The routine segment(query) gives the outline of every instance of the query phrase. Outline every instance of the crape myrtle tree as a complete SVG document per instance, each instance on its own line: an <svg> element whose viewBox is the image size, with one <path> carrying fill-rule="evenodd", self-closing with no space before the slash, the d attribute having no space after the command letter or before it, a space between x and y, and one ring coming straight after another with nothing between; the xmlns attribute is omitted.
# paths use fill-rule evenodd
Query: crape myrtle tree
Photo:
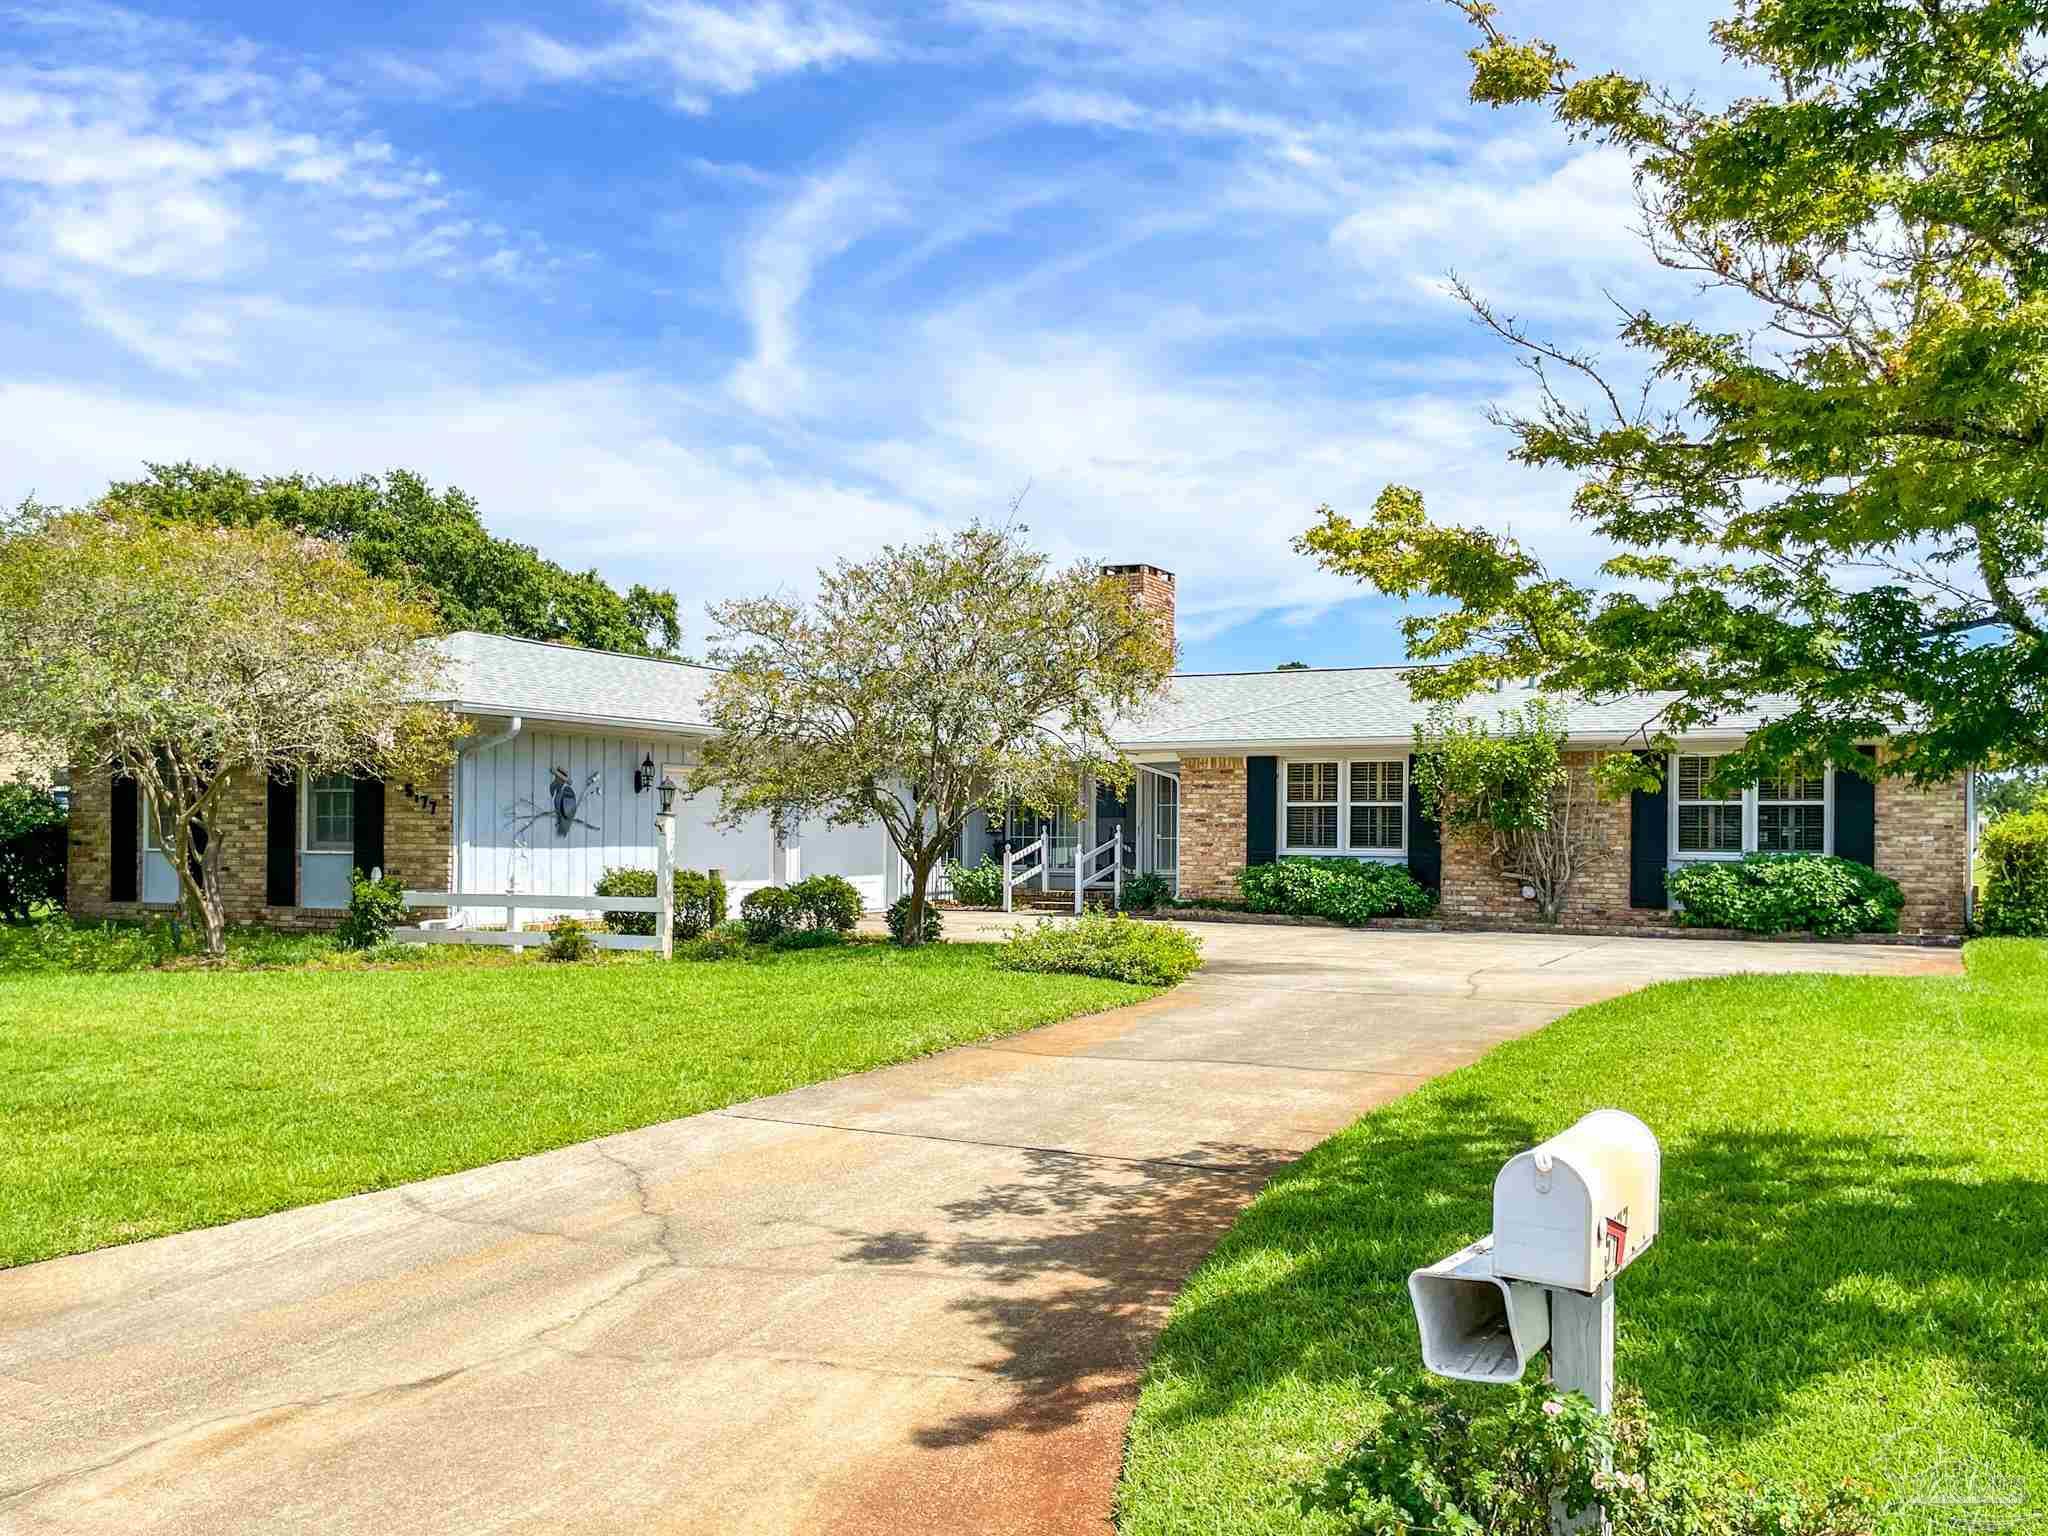
<svg viewBox="0 0 2048 1536"><path fill-rule="evenodd" d="M222 867L231 839L223 812L254 782L328 773L421 776L449 752L457 724L447 707L426 701L444 695L438 651L421 643L439 627L431 610L364 571L336 545L266 523L241 528L163 521L100 509L60 512L28 504L0 522L0 730L60 747L79 775L123 775L135 780L181 888L183 903L210 956L225 953Z"/></svg>
<svg viewBox="0 0 2048 1536"><path fill-rule="evenodd" d="M1171 674L1174 647L1153 618L1135 607L1125 585L1087 563L1061 570L1023 541L1024 528L975 526L822 571L815 600L770 596L713 604L710 660L725 670L708 689L708 716L717 731L691 775L691 792L717 791L729 823L763 810L783 820L820 814L833 824L880 821L910 871L912 907L906 943L920 940L928 879L972 811L1018 803L1043 813L1076 804L1088 777L1126 789L1134 771L1112 744L1112 722L1152 700Z"/></svg>
<svg viewBox="0 0 2048 1536"><path fill-rule="evenodd" d="M1569 136L1620 148L1632 159L1648 255L1698 281L1701 313L1745 315L1740 329L1640 311L1620 315L1625 383L1603 360L1542 338L1461 284L1475 317L1516 350L1537 384L1529 414L1495 413L1518 461L1575 475L1574 512L1615 546L1596 584L1567 579L1511 536L1431 522L1416 491L1390 486L1364 522L1325 509L1298 547L1391 595L1436 600L1404 626L1424 697L1459 699L1506 678L1581 697L1670 689L1678 698L1643 730L1646 748L1775 695L1786 700L1716 777L1723 784L1830 762L1932 783L1969 770L2048 762L2048 167L2048 4L2041 0L1749 0L1711 30L1729 61L1754 72L1757 92L1716 110L1621 73L1583 76L1548 43L1511 38L1485 2L1456 0L1478 31L1471 97L1489 106L1546 105ZM1653 771L1621 753L1605 763L1613 787ZM1874 769L1852 747L1880 736L1892 749Z"/></svg>

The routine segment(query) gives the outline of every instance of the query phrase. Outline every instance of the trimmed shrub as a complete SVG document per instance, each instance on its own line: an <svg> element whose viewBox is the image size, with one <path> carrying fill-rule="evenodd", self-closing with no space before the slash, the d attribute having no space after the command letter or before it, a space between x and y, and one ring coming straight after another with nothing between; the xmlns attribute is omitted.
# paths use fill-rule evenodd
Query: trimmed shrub
<svg viewBox="0 0 2048 1536"><path fill-rule="evenodd" d="M401 881L394 873L373 881L359 869L352 872L350 905L336 930L337 941L344 948L364 950L389 942L391 930L400 924L406 912Z"/></svg>
<svg viewBox="0 0 2048 1536"><path fill-rule="evenodd" d="M1415 880L1404 865L1376 861L1332 858L1287 858L1274 863L1248 866L1239 874L1239 883L1248 911L1318 917L1354 925L1385 916L1427 916L1437 905L1437 896Z"/></svg>
<svg viewBox="0 0 2048 1536"><path fill-rule="evenodd" d="M892 939L899 944L907 943L910 932L912 897L906 893L891 904L886 913L886 922ZM935 906L927 903L924 911L920 940L926 943L936 942L941 938L943 925L941 914Z"/></svg>
<svg viewBox="0 0 2048 1536"><path fill-rule="evenodd" d="M792 888L764 886L749 893L740 904L740 918L748 941L758 944L770 944L796 927L801 920L801 912Z"/></svg>
<svg viewBox="0 0 2048 1536"><path fill-rule="evenodd" d="M558 920L549 931L548 941L543 952L545 959L551 962L566 963L580 962L591 958L596 952L596 947L582 922L572 917Z"/></svg>
<svg viewBox="0 0 2048 1536"><path fill-rule="evenodd" d="M1697 861L1682 865L1667 875L1667 888L1682 926L1728 928L1761 935L1801 931L1834 938L1859 932L1896 933L1903 899L1898 883L1865 865L1830 855L1757 852L1736 861Z"/></svg>
<svg viewBox="0 0 2048 1536"><path fill-rule="evenodd" d="M719 873L678 870L674 872L672 894L677 939L695 938L726 920L727 891ZM653 870L625 867L607 867L593 887L594 895L650 897L657 895L657 877ZM602 914L605 925L612 932L650 936L656 932L656 914L649 912L607 911Z"/></svg>
<svg viewBox="0 0 2048 1536"><path fill-rule="evenodd" d="M1123 903L1127 910L1152 912L1172 900L1172 885L1165 875L1155 872L1146 872L1136 876L1123 886Z"/></svg>
<svg viewBox="0 0 2048 1536"><path fill-rule="evenodd" d="M1090 913L1072 921L1045 919L1013 930L998 953L997 964L1004 969L1027 972L1076 974L1155 986L1173 986L1199 968L1201 943L1197 937L1171 924L1144 922L1125 916Z"/></svg>
<svg viewBox="0 0 2048 1536"><path fill-rule="evenodd" d="M43 905L62 906L65 899L68 852L68 827L65 809L49 791L30 785L0 783L0 918L25 922Z"/></svg>
<svg viewBox="0 0 2048 1536"><path fill-rule="evenodd" d="M945 866L949 883L955 900L965 907L1000 908L1002 903L1003 867L993 856L984 855L979 864L971 867L956 861L948 861Z"/></svg>
<svg viewBox="0 0 2048 1536"><path fill-rule="evenodd" d="M1984 933L2016 937L2048 937L2048 812L2038 811L2000 818L1983 833L1979 856L1987 875L1981 922Z"/></svg>
<svg viewBox="0 0 2048 1536"><path fill-rule="evenodd" d="M707 962L746 958L751 951L743 924L734 921L721 924L693 938L679 941L675 949L675 959Z"/></svg>
<svg viewBox="0 0 2048 1536"><path fill-rule="evenodd" d="M804 879L789 889L802 922L812 931L850 932L856 925L863 910L863 900L857 888L844 878L834 875L819 875Z"/></svg>
<svg viewBox="0 0 2048 1536"><path fill-rule="evenodd" d="M1353 1536L1388 1536L1425 1531L1471 1536L1551 1536L1553 1501L1575 1516L1597 1504L1605 1518L1586 1522L1615 1536L1875 1536L1879 1508L1867 1492L1846 1482L1818 1496L1790 1486L1759 1486L1715 1470L1697 1433L1662 1429L1630 1388L1618 1393L1613 1415L1601 1416L1583 1396L1561 1394L1543 1382L1524 1383L1474 1412L1438 1383L1427 1381L1411 1392L1393 1394L1377 1425L1316 1484L1296 1486L1303 1513L1322 1515Z"/></svg>
<svg viewBox="0 0 2048 1536"><path fill-rule="evenodd" d="M774 940L772 947L779 951L799 951L838 946L846 942L845 931L831 927L805 927L793 929Z"/></svg>

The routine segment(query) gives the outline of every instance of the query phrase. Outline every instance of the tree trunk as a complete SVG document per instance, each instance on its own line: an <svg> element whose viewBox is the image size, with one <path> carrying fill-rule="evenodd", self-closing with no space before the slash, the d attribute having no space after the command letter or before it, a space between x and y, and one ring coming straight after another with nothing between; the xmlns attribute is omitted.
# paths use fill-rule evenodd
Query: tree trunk
<svg viewBox="0 0 2048 1536"><path fill-rule="evenodd" d="M928 902L929 875L937 859L937 851L932 848L921 848L910 862L912 883L910 893L909 919L903 940L904 947L914 947L923 944L923 921Z"/></svg>

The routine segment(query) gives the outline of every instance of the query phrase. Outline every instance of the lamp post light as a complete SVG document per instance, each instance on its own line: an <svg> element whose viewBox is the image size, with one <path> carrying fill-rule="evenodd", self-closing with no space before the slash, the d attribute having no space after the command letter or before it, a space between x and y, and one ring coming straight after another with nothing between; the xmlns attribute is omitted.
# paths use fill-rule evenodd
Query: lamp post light
<svg viewBox="0 0 2048 1536"><path fill-rule="evenodd" d="M675 854L673 804L679 788L672 776L664 774L658 786L658 809L655 819L657 908L656 929L659 950L664 961L672 959L674 946L674 915L673 886Z"/></svg>

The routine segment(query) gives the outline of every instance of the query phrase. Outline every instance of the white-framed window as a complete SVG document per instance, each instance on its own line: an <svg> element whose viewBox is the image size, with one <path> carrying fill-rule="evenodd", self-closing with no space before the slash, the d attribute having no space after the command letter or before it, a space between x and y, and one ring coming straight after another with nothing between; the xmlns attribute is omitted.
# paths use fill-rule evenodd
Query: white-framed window
<svg viewBox="0 0 2048 1536"><path fill-rule="evenodd" d="M1151 869L1168 874L1177 873L1178 857L1179 780L1161 775L1146 775L1151 787L1153 838Z"/></svg>
<svg viewBox="0 0 2048 1536"><path fill-rule="evenodd" d="M354 852L354 782L348 775L321 775L305 779L305 803L302 823L304 839L303 852Z"/></svg>
<svg viewBox="0 0 2048 1536"><path fill-rule="evenodd" d="M1832 773L1775 777L1728 795L1711 795L1706 787L1723 753L1680 753L1670 763L1670 855L1674 860L1735 859L1752 852L1826 853L1832 849Z"/></svg>
<svg viewBox="0 0 2048 1536"><path fill-rule="evenodd" d="M1281 786L1281 852L1304 854L1355 853L1383 857L1405 854L1408 761L1403 757L1288 761L1283 766Z"/></svg>
<svg viewBox="0 0 2048 1536"><path fill-rule="evenodd" d="M1828 849L1829 785L1825 774L1808 776L1796 775L1762 780L1756 788L1756 847L1759 851L1778 852L1825 853Z"/></svg>
<svg viewBox="0 0 2048 1536"><path fill-rule="evenodd" d="M1349 763L1348 846L1356 851L1399 852L1404 848L1406 819L1406 762L1402 760L1358 761Z"/></svg>
<svg viewBox="0 0 2048 1536"><path fill-rule="evenodd" d="M1336 851L1339 847L1340 795L1340 763L1335 761L1287 762L1284 781L1284 841L1286 849L1305 851Z"/></svg>

